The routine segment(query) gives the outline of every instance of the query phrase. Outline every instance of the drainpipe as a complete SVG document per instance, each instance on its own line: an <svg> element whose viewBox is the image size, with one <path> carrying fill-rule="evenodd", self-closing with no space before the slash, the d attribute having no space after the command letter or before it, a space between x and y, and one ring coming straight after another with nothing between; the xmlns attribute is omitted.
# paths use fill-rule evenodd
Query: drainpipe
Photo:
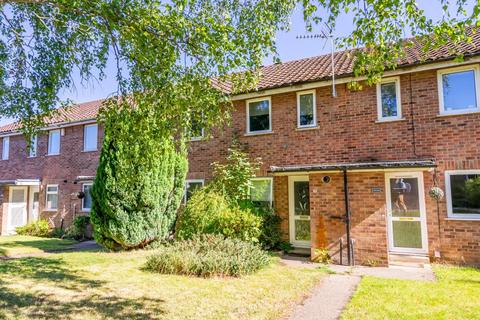
<svg viewBox="0 0 480 320"><path fill-rule="evenodd" d="M346 231L347 253L348 265L351 266L351 262L352 254L351 249L350 228L350 218L349 197L348 186L347 169L345 168L343 169L344 187L344 194L345 208L346 212L345 213Z"/></svg>

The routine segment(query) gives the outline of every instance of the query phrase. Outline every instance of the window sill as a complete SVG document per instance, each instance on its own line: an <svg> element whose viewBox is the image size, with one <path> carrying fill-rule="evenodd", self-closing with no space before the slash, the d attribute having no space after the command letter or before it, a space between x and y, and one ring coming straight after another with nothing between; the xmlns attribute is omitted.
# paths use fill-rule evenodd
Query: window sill
<svg viewBox="0 0 480 320"><path fill-rule="evenodd" d="M320 128L318 125L314 125L316 126L312 126L298 127L297 126L296 131L301 131L316 130Z"/></svg>
<svg viewBox="0 0 480 320"><path fill-rule="evenodd" d="M249 132L244 134L244 136L254 136L267 135L272 134L275 132L273 131L263 131L261 132Z"/></svg>
<svg viewBox="0 0 480 320"><path fill-rule="evenodd" d="M59 210L57 209L44 209L43 212L56 212Z"/></svg>
<svg viewBox="0 0 480 320"><path fill-rule="evenodd" d="M407 119L405 118L394 118L390 119L378 119L374 122L378 124L385 123L400 122L407 121Z"/></svg>
<svg viewBox="0 0 480 320"><path fill-rule="evenodd" d="M204 139L204 137L201 137L197 138L192 138L188 141L192 142L196 142L203 141Z"/></svg>
<svg viewBox="0 0 480 320"><path fill-rule="evenodd" d="M449 221L475 221L480 222L480 216L475 216L477 217L448 217L444 220Z"/></svg>
<svg viewBox="0 0 480 320"><path fill-rule="evenodd" d="M97 152L99 150L97 149L94 149L90 150L82 150L83 153Z"/></svg>
<svg viewBox="0 0 480 320"><path fill-rule="evenodd" d="M457 116L473 114L480 114L480 110L476 109L477 110L469 111L461 111L457 112L441 113L436 116L438 118L446 117Z"/></svg>
<svg viewBox="0 0 480 320"><path fill-rule="evenodd" d="M59 153L57 154L46 154L47 157L51 157L58 156L61 154Z"/></svg>

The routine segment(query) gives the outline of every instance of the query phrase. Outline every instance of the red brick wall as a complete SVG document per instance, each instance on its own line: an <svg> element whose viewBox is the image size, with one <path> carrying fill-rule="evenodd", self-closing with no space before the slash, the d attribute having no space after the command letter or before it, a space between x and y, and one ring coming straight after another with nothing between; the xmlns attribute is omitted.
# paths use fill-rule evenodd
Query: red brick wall
<svg viewBox="0 0 480 320"><path fill-rule="evenodd" d="M378 265L388 265L388 253L385 202L385 193L372 193L372 188L379 187L383 189L385 182L383 173L348 173L348 182L351 217L351 237L354 241L355 263L366 264L374 263ZM316 248L327 248L332 258L338 262L340 258L340 238L344 242L343 261L346 261L346 229L344 219L346 210L345 205L343 173L325 173L323 174L311 174L310 179L312 250L312 255ZM322 178L328 175L331 179L329 183L323 183Z"/></svg>

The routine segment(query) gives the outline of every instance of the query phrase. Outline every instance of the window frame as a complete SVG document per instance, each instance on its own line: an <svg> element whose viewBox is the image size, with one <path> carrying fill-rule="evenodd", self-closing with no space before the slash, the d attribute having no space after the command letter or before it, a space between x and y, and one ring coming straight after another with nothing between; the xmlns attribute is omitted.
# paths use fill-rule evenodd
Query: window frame
<svg viewBox="0 0 480 320"><path fill-rule="evenodd" d="M274 199L273 186L273 177L268 177L264 176L266 177L254 177L249 180L254 181L259 181L266 180L270 181L270 208L274 207L273 206ZM251 188L253 187L250 187L249 192L249 197L252 202L254 200L251 200Z"/></svg>
<svg viewBox="0 0 480 320"><path fill-rule="evenodd" d="M186 204L187 202L187 188L188 184L193 183L201 183L201 187L204 187L205 185L205 180L203 179L186 179L185 181L184 190L183 203Z"/></svg>
<svg viewBox="0 0 480 320"><path fill-rule="evenodd" d="M59 196L58 198L59 190L59 185L57 184L48 184L46 185L45 194L45 210L43 211L58 211L58 204ZM57 208L48 208L48 195L50 194L55 194L57 197ZM56 187L56 192L49 192L48 189L50 187Z"/></svg>
<svg viewBox="0 0 480 320"><path fill-rule="evenodd" d="M83 151L86 152L90 152L97 151L98 149L98 124L96 123L91 123L93 124L88 124L84 125L83 134ZM87 134L86 136L87 128L89 128L90 127L96 127L95 144L95 148L91 149L87 149Z"/></svg>
<svg viewBox="0 0 480 320"><path fill-rule="evenodd" d="M316 90L314 89L310 90L297 92L297 128L309 128L316 127L317 125L317 117L316 94ZM301 106L300 101L300 97L303 95L307 95L312 93L313 97L313 124L305 125L301 125L300 116Z"/></svg>
<svg viewBox="0 0 480 320"><path fill-rule="evenodd" d="M190 141L199 141L203 140L205 136L204 129L202 126L201 131L201 135L199 136L192 136L190 137Z"/></svg>
<svg viewBox="0 0 480 320"><path fill-rule="evenodd" d="M90 189L93 185L93 181L90 181L82 183L82 191L84 194L85 195L85 186L90 186ZM84 205L85 196L82 199L82 205L81 203L82 212L90 212L91 210L91 206L90 208L86 208Z"/></svg>
<svg viewBox="0 0 480 320"><path fill-rule="evenodd" d="M451 175L463 175L476 174L480 175L480 169L472 169L470 170L447 170L444 172L445 180L446 203L447 205L447 217L451 219L470 220L480 220L480 214L457 214L453 213L453 207L451 187Z"/></svg>
<svg viewBox="0 0 480 320"><path fill-rule="evenodd" d="M401 92L400 77L392 77L384 78L376 84L377 112L377 122L384 122L401 120L402 118ZM397 116L384 117L382 113L383 113L382 106L382 101L381 97L382 93L381 88L382 84L391 83L395 83L395 89L397 109Z"/></svg>
<svg viewBox="0 0 480 320"><path fill-rule="evenodd" d="M30 147L28 151L28 156L29 158L33 158L37 157L38 153L37 151L38 143L38 136L36 135L34 136L33 136L30 142Z"/></svg>
<svg viewBox="0 0 480 320"><path fill-rule="evenodd" d="M9 159L10 147L10 137L8 136L4 137L3 136L2 143L2 160L7 160Z"/></svg>
<svg viewBox="0 0 480 320"><path fill-rule="evenodd" d="M480 112L480 74L479 76L480 70L478 65L468 65L464 66L442 69L437 71L437 84L439 104L439 115L458 115L463 114L476 113ZM477 105L475 109L462 109L450 111L445 110L443 90L443 75L462 72L464 71L474 71L475 90L476 102Z"/></svg>
<svg viewBox="0 0 480 320"><path fill-rule="evenodd" d="M267 96L269 97L264 97L246 100L246 133L249 135L262 134L267 133L271 133L272 131L272 109L271 96ZM251 131L250 128L250 114L249 109L250 103L258 102L261 101L268 101L269 105L269 129L267 130Z"/></svg>
<svg viewBox="0 0 480 320"><path fill-rule="evenodd" d="M55 155L59 155L61 151L61 129L52 129L54 130L49 130L48 137L47 155L51 156ZM53 132L58 132L58 153L51 153L51 146L52 142L51 141L51 137L53 136Z"/></svg>

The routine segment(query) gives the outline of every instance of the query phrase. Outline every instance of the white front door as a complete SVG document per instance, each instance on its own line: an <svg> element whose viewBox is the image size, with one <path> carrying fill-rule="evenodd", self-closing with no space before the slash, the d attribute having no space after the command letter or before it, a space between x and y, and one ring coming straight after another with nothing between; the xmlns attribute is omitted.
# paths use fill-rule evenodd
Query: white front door
<svg viewBox="0 0 480 320"><path fill-rule="evenodd" d="M309 183L309 176L290 176L288 190L289 188L289 227L290 241L294 247L310 248L310 206Z"/></svg>
<svg viewBox="0 0 480 320"><path fill-rule="evenodd" d="M7 232L10 233L14 232L16 227L24 226L27 222L27 193L28 187L18 186L13 186L9 188L8 218Z"/></svg>
<svg viewBox="0 0 480 320"><path fill-rule="evenodd" d="M423 254L427 253L427 234L426 221L423 176L422 172L414 172L410 173L386 173L386 182L387 213L388 221L389 247L390 252L419 254Z"/></svg>

